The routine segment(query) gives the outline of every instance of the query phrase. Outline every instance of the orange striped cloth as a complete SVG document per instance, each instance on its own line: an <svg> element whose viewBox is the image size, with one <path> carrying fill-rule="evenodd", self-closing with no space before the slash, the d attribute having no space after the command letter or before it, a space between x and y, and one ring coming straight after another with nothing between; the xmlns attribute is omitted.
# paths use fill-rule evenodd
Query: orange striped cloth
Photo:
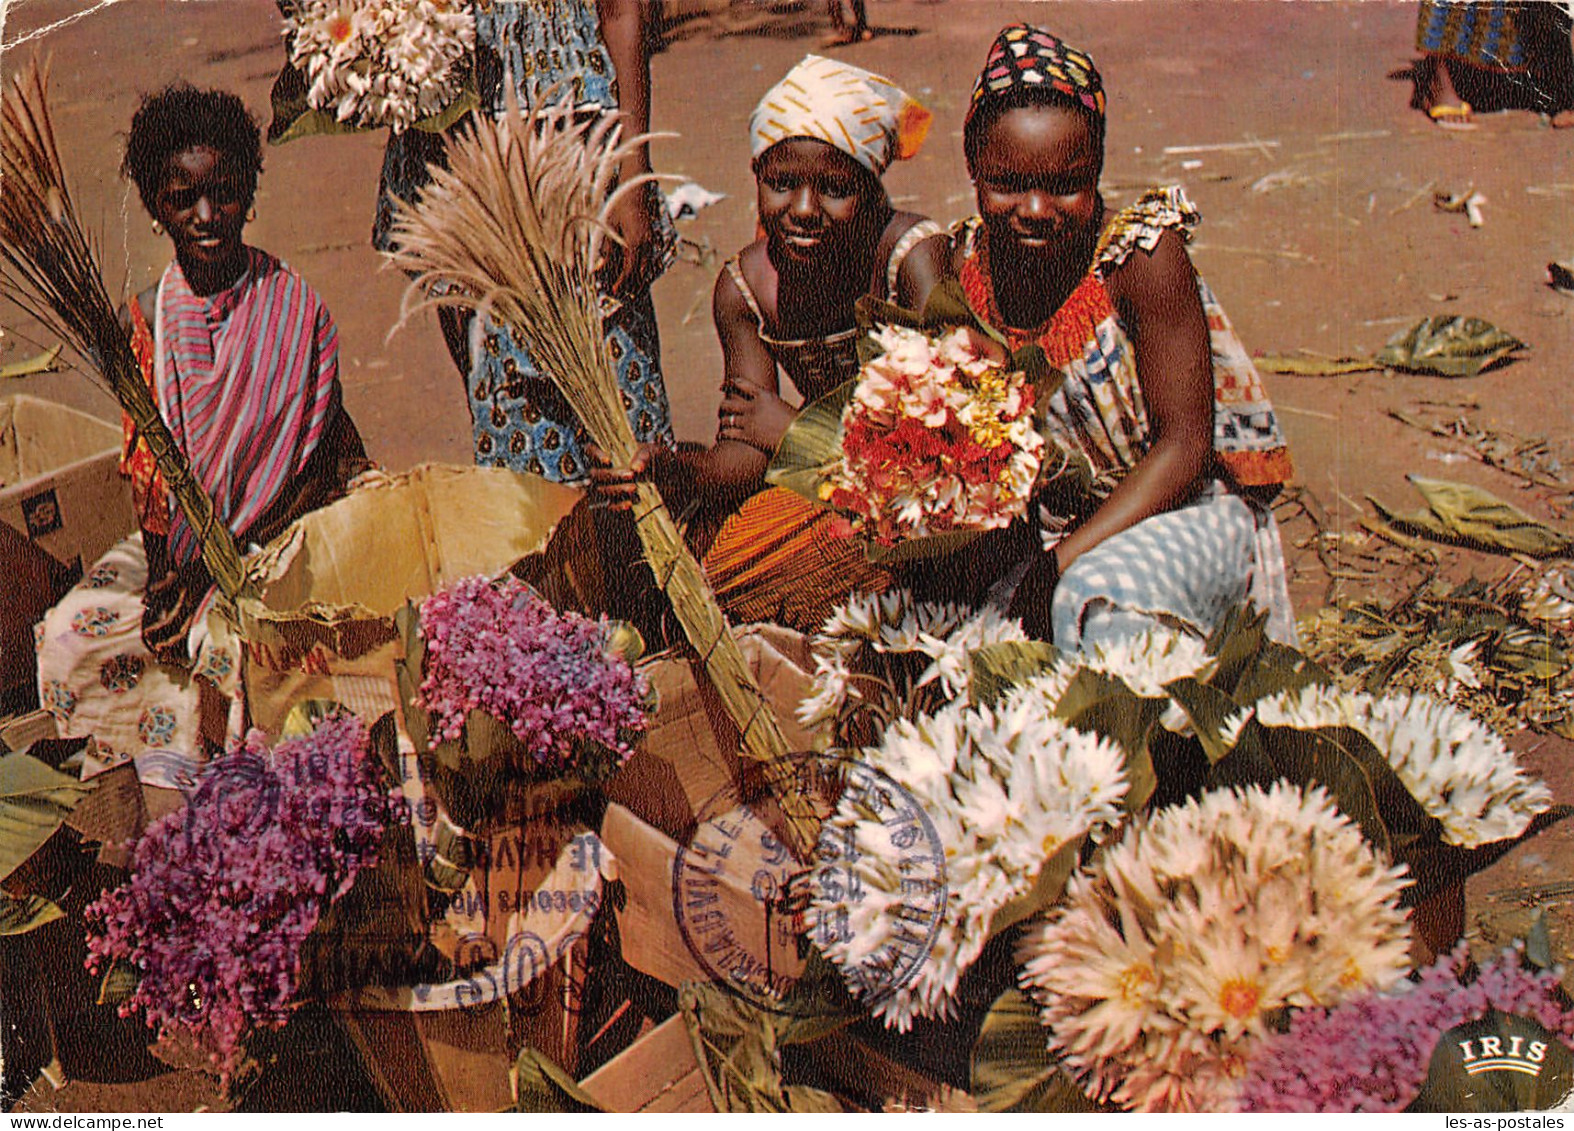
<svg viewBox="0 0 1574 1131"><path fill-rule="evenodd" d="M833 608L854 593L881 592L892 584L892 574L867 560L861 543L851 536L846 520L787 489L770 488L749 498L722 526L703 560L704 571L723 610L734 623L777 623L805 632L817 632Z"/></svg>

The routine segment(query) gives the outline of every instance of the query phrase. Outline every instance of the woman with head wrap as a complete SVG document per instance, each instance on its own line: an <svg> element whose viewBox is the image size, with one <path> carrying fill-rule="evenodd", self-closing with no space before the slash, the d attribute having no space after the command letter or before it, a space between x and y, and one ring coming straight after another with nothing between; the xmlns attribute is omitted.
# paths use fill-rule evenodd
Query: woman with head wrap
<svg viewBox="0 0 1574 1131"><path fill-rule="evenodd" d="M858 373L855 303L866 294L918 309L947 269L948 249L941 228L923 217L894 209L879 178L891 163L917 152L931 115L887 79L852 65L809 55L766 94L752 114L750 128L761 235L727 262L714 287L713 312L724 355L724 393L716 442L709 450L642 449L631 469L594 472L602 494L614 505L626 505L635 475L652 475L673 504L691 502L718 517L748 500L717 534L705 564L723 605L736 617L819 624L828 594L844 594L861 580L884 580L849 542L827 533L833 517L785 490L761 491L766 465L798 411L780 393L783 373L805 403L820 398Z"/></svg>
<svg viewBox="0 0 1574 1131"><path fill-rule="evenodd" d="M1233 607L1249 600L1269 615L1269 634L1289 642L1294 632L1277 529L1265 500L1292 472L1287 450L1259 377L1208 287L1197 277L1184 246L1199 216L1179 187L1156 189L1111 217L1098 190L1104 154L1105 94L1093 60L1043 30L1020 24L1002 30L976 83L964 129L965 153L980 212L953 232L953 263L972 307L1016 347L1037 342L1065 378L1040 409L1045 429L1064 453L1063 473L1049 481L1039 509L1042 547L1012 598L1012 610L1063 649L1082 652L1162 625L1205 638Z"/></svg>

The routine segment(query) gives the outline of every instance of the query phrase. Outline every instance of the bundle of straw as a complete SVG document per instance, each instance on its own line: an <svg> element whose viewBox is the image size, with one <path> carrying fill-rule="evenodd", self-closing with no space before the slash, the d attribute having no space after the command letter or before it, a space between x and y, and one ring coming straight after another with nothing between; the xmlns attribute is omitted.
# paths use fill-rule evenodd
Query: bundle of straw
<svg viewBox="0 0 1574 1131"><path fill-rule="evenodd" d="M232 533L216 518L210 498L199 484L159 412L103 283L95 246L80 226L55 141L47 103L48 67L35 58L7 83L0 108L0 274L10 298L79 354L99 374L143 436L168 487L196 532L204 561L221 592L233 601L247 588L241 561Z"/></svg>
<svg viewBox="0 0 1574 1131"><path fill-rule="evenodd" d="M605 338L595 267L608 232L607 213L628 193L640 191L652 176L639 177L613 188L621 161L649 136L624 141L615 115L584 118L569 99L523 112L511 96L502 119L482 118L449 145L448 168L429 167L432 180L419 204L396 204L393 261L415 277L404 301L403 317L430 305L469 306L510 328L616 466L627 466L637 448ZM646 557L741 737L744 754L766 764L766 779L780 786L788 773L786 741L697 564L653 484L639 483L634 512ZM797 850L812 844L812 816L794 791L777 790Z"/></svg>

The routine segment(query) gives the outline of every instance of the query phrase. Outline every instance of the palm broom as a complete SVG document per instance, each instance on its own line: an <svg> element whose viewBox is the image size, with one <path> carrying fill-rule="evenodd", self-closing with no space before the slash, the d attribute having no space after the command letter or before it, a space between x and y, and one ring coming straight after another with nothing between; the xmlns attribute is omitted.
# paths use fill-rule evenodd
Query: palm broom
<svg viewBox="0 0 1574 1131"><path fill-rule="evenodd" d="M608 232L607 214L625 196L654 179L644 175L613 188L622 159L649 140L649 134L624 142L615 115L586 119L567 100L522 111L511 92L503 118L478 120L449 144L447 169L433 165L420 203L396 202L392 261L415 277L403 301L402 320L430 305L466 306L507 325L615 465L627 466L637 448L604 334L595 265ZM815 821L804 798L788 787L787 743L700 569L654 485L638 483L634 514L647 561L740 735L744 754L764 765L800 857L812 846Z"/></svg>
<svg viewBox="0 0 1574 1131"><path fill-rule="evenodd" d="M214 512L212 501L197 480L159 412L104 285L95 245L80 226L56 145L47 102L48 68L35 57L7 82L0 107L0 274L10 299L83 357L102 379L145 439L166 485L196 533L203 560L221 592L232 601L249 590L235 539Z"/></svg>

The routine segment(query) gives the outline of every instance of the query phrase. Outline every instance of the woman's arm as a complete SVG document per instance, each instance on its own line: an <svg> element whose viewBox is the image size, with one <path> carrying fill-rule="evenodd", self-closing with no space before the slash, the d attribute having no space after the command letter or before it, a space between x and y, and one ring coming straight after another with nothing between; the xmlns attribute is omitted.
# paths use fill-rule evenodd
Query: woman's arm
<svg viewBox="0 0 1574 1131"><path fill-rule="evenodd" d="M1110 537L1187 499L1212 465L1214 389L1209 334L1198 291L1196 276L1179 235L1166 231L1151 253L1134 253L1109 277L1109 291L1135 349L1138 377L1152 428L1149 450L1092 516L1056 547L1060 570L1068 568L1078 556Z"/></svg>
<svg viewBox="0 0 1574 1131"><path fill-rule="evenodd" d="M648 5L644 0L596 0L602 38L616 74L618 105L625 140L650 131L650 89ZM609 216L609 225L626 246L609 248L608 291L622 297L650 282L655 274L655 231L652 209L659 206L653 185L628 193ZM624 185L651 171L648 146L640 145L623 160L619 180Z"/></svg>
<svg viewBox="0 0 1574 1131"><path fill-rule="evenodd" d="M709 450L675 450L645 444L627 469L600 467L590 473L596 491L611 507L625 508L632 504L636 478L652 478L672 505L681 505L699 492L705 494L707 504L729 505L760 489L769 458L763 449L740 439L740 435L754 426L753 422L735 424L730 418L736 412L762 416L770 400L780 403L776 363L762 342L754 314L728 272L721 272L713 291L713 319L723 352L724 379L717 440ZM790 424L793 410L783 405Z"/></svg>
<svg viewBox="0 0 1574 1131"><path fill-rule="evenodd" d="M947 235L941 232L918 243L907 256L898 271L896 293L897 304L907 309L921 312L935 286L949 276L954 275L950 241Z"/></svg>

